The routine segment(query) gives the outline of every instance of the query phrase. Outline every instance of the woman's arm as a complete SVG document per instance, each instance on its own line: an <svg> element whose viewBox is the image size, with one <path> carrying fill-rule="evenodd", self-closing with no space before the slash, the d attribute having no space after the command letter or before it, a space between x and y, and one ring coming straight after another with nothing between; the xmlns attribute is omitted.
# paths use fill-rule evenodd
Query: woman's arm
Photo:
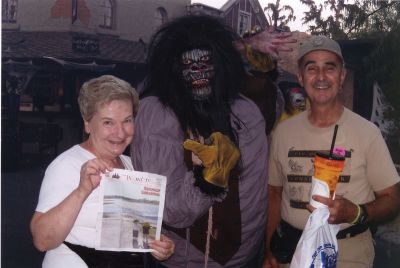
<svg viewBox="0 0 400 268"><path fill-rule="evenodd" d="M30 227L32 234L35 247L41 251L46 251L54 248L60 245L65 239L70 232L82 207L83 204L92 191L97 188L100 182L101 174L107 170L111 170L113 168L106 162L99 159L92 159L83 164L81 168L79 186L68 195L61 203L44 213L39 212L35 212L31 221Z"/></svg>

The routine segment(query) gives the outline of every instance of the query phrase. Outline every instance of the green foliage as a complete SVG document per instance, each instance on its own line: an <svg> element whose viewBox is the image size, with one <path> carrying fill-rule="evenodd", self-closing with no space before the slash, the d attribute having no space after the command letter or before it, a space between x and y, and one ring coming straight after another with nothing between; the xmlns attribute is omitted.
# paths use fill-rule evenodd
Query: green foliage
<svg viewBox="0 0 400 268"><path fill-rule="evenodd" d="M377 80L387 100L394 109L388 109L385 114L385 119L393 120L395 124L389 135L386 139L393 158L396 163L400 163L400 45L400 25L398 25L384 38L382 38L380 43L377 48L365 59L363 68L365 73L366 84L370 84Z"/></svg>
<svg viewBox="0 0 400 268"><path fill-rule="evenodd" d="M323 35L332 37L336 39L342 39L346 35L343 31L342 24L343 19L344 21L344 0L327 0L322 4L317 5L315 1L305 0L300 0L302 4L307 5L310 10L304 13L305 15L302 19L304 24L308 24L309 30L312 34L319 35ZM323 12L329 8L331 14L326 18L324 18Z"/></svg>
<svg viewBox="0 0 400 268"><path fill-rule="evenodd" d="M322 34L337 39L353 39L363 37L368 37L379 36L383 33L387 33L396 27L400 21L400 1L386 0L326 0L321 4L317 5L314 0L300 0L302 4L307 5L310 10L304 13L303 24L308 24L309 30L312 34ZM323 12L329 10L330 15L324 17Z"/></svg>
<svg viewBox="0 0 400 268"><path fill-rule="evenodd" d="M389 32L399 24L400 20L400 1L367 1L355 0L353 4L346 4L346 15L345 26L347 30L347 35L351 38L378 36L383 33Z"/></svg>
<svg viewBox="0 0 400 268"><path fill-rule="evenodd" d="M276 3L269 3L267 7L264 8L264 11L269 19L269 23L275 27L276 28L286 29L290 30L291 29L287 26L288 22L296 20L296 18L294 15L294 11L292 7L288 5L285 5L281 6L280 4L280 0L276 0ZM287 13L286 15L282 13Z"/></svg>
<svg viewBox="0 0 400 268"><path fill-rule="evenodd" d="M372 79L378 81L387 98L395 110L389 113L393 117L400 117L400 45L399 47L400 39L400 25L399 25L383 38L378 46L369 56L365 61L364 66L366 74L369 83L373 83Z"/></svg>

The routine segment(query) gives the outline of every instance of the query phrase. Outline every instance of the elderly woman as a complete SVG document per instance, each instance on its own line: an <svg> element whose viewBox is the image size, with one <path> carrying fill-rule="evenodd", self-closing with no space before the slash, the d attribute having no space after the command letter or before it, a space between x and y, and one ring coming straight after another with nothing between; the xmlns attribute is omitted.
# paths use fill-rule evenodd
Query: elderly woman
<svg viewBox="0 0 400 268"><path fill-rule="evenodd" d="M129 253L102 252L94 250L94 246L96 234L96 220L100 205L99 200L99 185L101 178L101 174L116 168L133 170L130 158L122 154L131 142L134 134L134 120L138 107L138 96L136 92L127 82L110 75L105 75L86 82L82 87L78 98L81 114L84 121L84 128L89 137L82 143L75 145L57 157L47 168L41 187L38 205L31 221L31 230L35 246L41 251L47 251L43 263L43 267L66 267L70 268L87 267L114 267L112 255L118 261L131 258ZM164 260L170 257L174 251L174 242L162 235L161 240L152 242L149 246L156 251L151 253L157 260Z"/></svg>

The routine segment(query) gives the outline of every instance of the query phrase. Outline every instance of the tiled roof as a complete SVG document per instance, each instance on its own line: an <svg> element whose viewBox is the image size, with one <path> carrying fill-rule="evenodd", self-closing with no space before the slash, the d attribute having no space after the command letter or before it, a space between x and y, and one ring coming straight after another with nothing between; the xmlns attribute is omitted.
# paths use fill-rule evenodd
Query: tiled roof
<svg viewBox="0 0 400 268"><path fill-rule="evenodd" d="M141 63L145 63L146 45L142 42L136 42L121 39L115 36L105 35L90 35L90 37L96 38L99 42L99 53L93 53L78 52L72 49L72 41L76 33L70 32L31 32L9 31L2 31L2 58L23 59L30 59L41 58L45 56L68 60L86 59L111 61L116 62Z"/></svg>

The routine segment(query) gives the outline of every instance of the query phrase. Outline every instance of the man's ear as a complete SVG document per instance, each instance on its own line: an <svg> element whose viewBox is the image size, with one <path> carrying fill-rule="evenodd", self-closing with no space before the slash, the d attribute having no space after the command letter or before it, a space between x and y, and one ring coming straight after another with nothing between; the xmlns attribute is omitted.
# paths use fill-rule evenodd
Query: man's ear
<svg viewBox="0 0 400 268"><path fill-rule="evenodd" d="M346 77L347 71L348 70L344 67L343 67L340 79L341 79L341 85L340 83L341 87L342 87L344 83Z"/></svg>
<svg viewBox="0 0 400 268"><path fill-rule="evenodd" d="M303 88L304 88L302 76L300 72L301 71L299 71L296 76L297 76L298 82L301 86Z"/></svg>

